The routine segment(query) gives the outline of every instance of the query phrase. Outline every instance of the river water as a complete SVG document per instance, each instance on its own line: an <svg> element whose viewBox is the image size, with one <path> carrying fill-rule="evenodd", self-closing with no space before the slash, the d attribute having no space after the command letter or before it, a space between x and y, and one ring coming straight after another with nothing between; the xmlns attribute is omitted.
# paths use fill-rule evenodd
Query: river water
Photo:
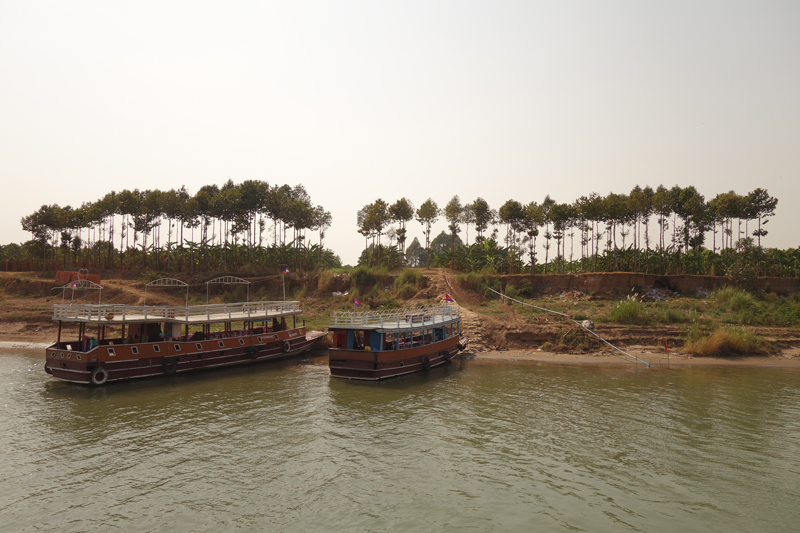
<svg viewBox="0 0 800 533"><path fill-rule="evenodd" d="M577 366L511 362L454 361L449 367L377 384L330 379L324 354L286 361L89 388L58 382L44 374L42 350L2 348L0 352L0 447L0 531L410 531L790 531L800 523L800 370L792 368L688 368L639 371L630 366Z"/></svg>

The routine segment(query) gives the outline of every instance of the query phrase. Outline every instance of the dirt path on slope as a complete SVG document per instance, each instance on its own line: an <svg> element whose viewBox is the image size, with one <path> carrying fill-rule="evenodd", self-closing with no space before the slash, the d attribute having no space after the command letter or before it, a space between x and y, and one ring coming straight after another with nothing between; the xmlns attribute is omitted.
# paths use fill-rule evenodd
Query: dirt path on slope
<svg viewBox="0 0 800 533"><path fill-rule="evenodd" d="M462 319L461 334L469 340L467 351L475 353L485 351L489 349L483 335L482 326L483 322L482 317L465 306L468 301L476 302L479 297L467 294L454 283L450 284L450 280L455 274L447 269L440 268L427 270L425 273L431 281L437 298L443 300L447 294L459 305Z"/></svg>

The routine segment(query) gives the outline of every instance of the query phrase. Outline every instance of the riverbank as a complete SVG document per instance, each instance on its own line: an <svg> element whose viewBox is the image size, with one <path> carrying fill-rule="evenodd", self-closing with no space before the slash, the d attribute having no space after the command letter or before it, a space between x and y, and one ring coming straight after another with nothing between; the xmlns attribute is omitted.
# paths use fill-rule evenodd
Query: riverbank
<svg viewBox="0 0 800 533"><path fill-rule="evenodd" d="M594 333L612 345L654 366L723 365L800 366L800 330L796 327L746 326L747 331L758 337L767 355L697 357L688 352L686 343L693 331L708 334L721 326L739 327L735 322L749 316L778 321L780 311L788 316L796 311L797 299L767 295L757 297L736 293L744 302L737 302L737 307L713 295L687 297L665 289L643 294L658 301L632 301L628 298L616 299L610 294L588 294L577 290L544 294L531 301L540 307L534 309L487 299L456 279L456 273L445 269L422 270L428 286L400 305L428 304L442 301L448 294L461 307L462 334L470 340L465 356L488 361L526 361L563 364L643 364L616 351L575 324L573 320L595 319ZM59 328L52 320L52 305L63 300L53 288L53 283L28 274L2 273L0 279L0 347L42 348L55 342ZM302 317L309 330L324 330L332 312L342 307L350 297L312 292L310 284L304 292ZM144 301L145 281L116 277L104 280L103 300L140 306ZM154 305L183 305L184 296L158 292L146 300ZM640 314L627 317L628 323L614 319L622 304L637 304ZM542 308L557 311L556 315L546 313ZM70 329L61 335L72 335Z"/></svg>

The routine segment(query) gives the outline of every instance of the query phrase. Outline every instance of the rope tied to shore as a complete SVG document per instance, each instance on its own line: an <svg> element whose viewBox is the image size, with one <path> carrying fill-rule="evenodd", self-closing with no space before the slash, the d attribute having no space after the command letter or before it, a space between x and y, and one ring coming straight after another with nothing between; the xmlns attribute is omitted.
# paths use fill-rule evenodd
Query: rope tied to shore
<svg viewBox="0 0 800 533"><path fill-rule="evenodd" d="M502 297L518 303L524 306L530 307L554 314L564 317L570 320L581 328L586 331L617 351L642 363L652 369L652 365L644 361L637 357L630 354L615 346L584 325L580 322L571 318L569 315L555 311L517 300L488 287L486 288L489 290L497 294Z"/></svg>

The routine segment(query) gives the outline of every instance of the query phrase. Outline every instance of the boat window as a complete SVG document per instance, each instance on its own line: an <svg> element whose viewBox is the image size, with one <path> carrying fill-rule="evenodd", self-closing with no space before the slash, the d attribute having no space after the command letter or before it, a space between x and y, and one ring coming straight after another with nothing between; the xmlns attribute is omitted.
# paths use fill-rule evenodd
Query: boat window
<svg viewBox="0 0 800 533"><path fill-rule="evenodd" d="M113 357L113 356L117 355L115 353L115 349L113 348L107 348L108 355Z"/></svg>
<svg viewBox="0 0 800 533"><path fill-rule="evenodd" d="M219 347L223 348L224 346L224 342L222 341L218 341L218 343Z"/></svg>
<svg viewBox="0 0 800 533"><path fill-rule="evenodd" d="M238 338L240 345L244 345L245 344L244 340L240 338L239 340Z"/></svg>
<svg viewBox="0 0 800 533"><path fill-rule="evenodd" d="M160 353L160 347L158 345L154 345L153 348L154 352L158 353L159 351Z"/></svg>
<svg viewBox="0 0 800 533"><path fill-rule="evenodd" d="M134 347L131 347L131 350L134 355L138 355L138 348L136 346L132 346Z"/></svg>
<svg viewBox="0 0 800 533"><path fill-rule="evenodd" d="M175 351L180 351L181 348L179 344L174 344L174 347Z"/></svg>
<svg viewBox="0 0 800 533"><path fill-rule="evenodd" d="M412 332L406 331L398 334L399 339L398 346L399 349L407 349L412 347Z"/></svg>
<svg viewBox="0 0 800 533"><path fill-rule="evenodd" d="M201 350L203 349L202 344L198 343L196 343L196 348L197 350Z"/></svg>
<svg viewBox="0 0 800 533"><path fill-rule="evenodd" d="M80 361L81 359L82 361L82 357L79 353L77 356L76 354L76 359Z"/></svg>

